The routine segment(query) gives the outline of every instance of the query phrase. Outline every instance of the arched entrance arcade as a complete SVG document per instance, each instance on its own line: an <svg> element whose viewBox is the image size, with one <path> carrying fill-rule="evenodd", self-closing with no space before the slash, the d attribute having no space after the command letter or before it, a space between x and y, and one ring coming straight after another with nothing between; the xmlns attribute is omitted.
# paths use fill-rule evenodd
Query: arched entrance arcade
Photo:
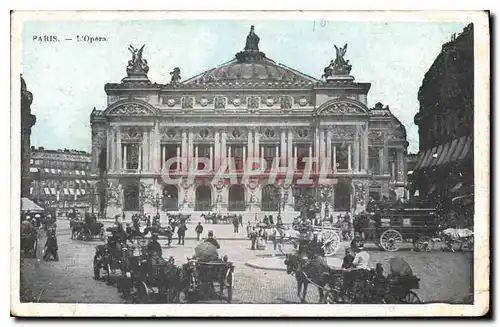
<svg viewBox="0 0 500 327"><path fill-rule="evenodd" d="M195 211L211 211L212 209L212 191L210 187L206 185L201 185L196 188L195 195Z"/></svg>

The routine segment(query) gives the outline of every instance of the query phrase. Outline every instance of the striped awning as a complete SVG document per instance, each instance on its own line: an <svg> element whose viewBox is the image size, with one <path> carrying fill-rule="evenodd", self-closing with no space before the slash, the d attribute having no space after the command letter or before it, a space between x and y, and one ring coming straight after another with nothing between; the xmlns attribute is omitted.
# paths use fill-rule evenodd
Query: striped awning
<svg viewBox="0 0 500 327"><path fill-rule="evenodd" d="M45 195L50 195L50 189L46 187L45 186L44 191Z"/></svg>
<svg viewBox="0 0 500 327"><path fill-rule="evenodd" d="M50 188L50 190L52 195L56 195L56 189L54 188Z"/></svg>
<svg viewBox="0 0 500 327"><path fill-rule="evenodd" d="M75 192L76 195L80 195L81 193L80 194L80 189L76 189Z"/></svg>
<svg viewBox="0 0 500 327"><path fill-rule="evenodd" d="M65 188L63 189L64 195L69 195L69 192L67 188Z"/></svg>
<svg viewBox="0 0 500 327"><path fill-rule="evenodd" d="M30 173L35 173L39 172L39 169L34 167L30 167Z"/></svg>
<svg viewBox="0 0 500 327"><path fill-rule="evenodd" d="M462 162L472 154L473 146L473 140L472 136L463 136L447 143L432 148L420 153L415 166L414 171L426 168L436 167L451 162Z"/></svg>
<svg viewBox="0 0 500 327"><path fill-rule="evenodd" d="M50 173L50 169L48 168L44 168L44 172L48 174Z"/></svg>
<svg viewBox="0 0 500 327"><path fill-rule="evenodd" d="M85 173L85 171L81 171L81 175L83 176L87 175Z"/></svg>
<svg viewBox="0 0 500 327"><path fill-rule="evenodd" d="M82 195L85 195L86 193L85 189L82 189L80 190Z"/></svg>
<svg viewBox="0 0 500 327"><path fill-rule="evenodd" d="M74 195L75 193L74 194L74 189L71 188L69 189L70 195Z"/></svg>
<svg viewBox="0 0 500 327"><path fill-rule="evenodd" d="M77 179L74 181L78 184L80 184L80 181L81 180Z"/></svg>
<svg viewBox="0 0 500 327"><path fill-rule="evenodd" d="M79 170L75 170L75 174L77 175L81 175L80 174Z"/></svg>

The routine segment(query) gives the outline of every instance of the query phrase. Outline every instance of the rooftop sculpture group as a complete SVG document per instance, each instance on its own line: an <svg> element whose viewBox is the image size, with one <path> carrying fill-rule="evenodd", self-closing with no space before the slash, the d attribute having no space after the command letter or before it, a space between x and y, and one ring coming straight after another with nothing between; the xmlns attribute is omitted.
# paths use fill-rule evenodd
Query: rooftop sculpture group
<svg viewBox="0 0 500 327"><path fill-rule="evenodd" d="M149 68L147 61L142 56L143 51L145 46L145 44L139 49L137 49L130 44L128 50L132 53L132 59L128 61L127 69L127 76L144 76L148 74Z"/></svg>
<svg viewBox="0 0 500 327"><path fill-rule="evenodd" d="M329 77L341 75L349 75L349 74L353 66L349 64L349 60L345 60L344 57L346 53L347 47L346 43L341 49L335 45L336 53L336 60L331 60L330 65L324 68L324 73L321 77L328 79Z"/></svg>

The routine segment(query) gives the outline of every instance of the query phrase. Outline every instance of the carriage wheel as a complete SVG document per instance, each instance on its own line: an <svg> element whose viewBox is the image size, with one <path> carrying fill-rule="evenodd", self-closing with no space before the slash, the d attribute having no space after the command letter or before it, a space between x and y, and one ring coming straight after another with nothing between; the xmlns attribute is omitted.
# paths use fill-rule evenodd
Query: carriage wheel
<svg viewBox="0 0 500 327"><path fill-rule="evenodd" d="M294 242L290 240L288 241L285 240L285 241L282 240L281 242L277 244L278 250L284 255L294 253L297 248L297 244Z"/></svg>
<svg viewBox="0 0 500 327"><path fill-rule="evenodd" d="M338 234L336 233L331 233L331 238L324 242L323 249L324 247L325 256L333 256L338 250L340 243L340 238Z"/></svg>
<svg viewBox="0 0 500 327"><path fill-rule="evenodd" d="M232 297L234 282L234 268L229 268L226 274L226 285L228 294L227 298L227 302L230 303L232 302Z"/></svg>
<svg viewBox="0 0 500 327"><path fill-rule="evenodd" d="M432 251L434 244L433 240L430 237L424 236L420 237L413 243L415 249L419 251L428 251L428 252Z"/></svg>
<svg viewBox="0 0 500 327"><path fill-rule="evenodd" d="M390 229L392 230L387 230L383 232L380 238L380 243L383 249L387 251L393 252L399 250L403 242L403 238L400 232L399 231Z"/></svg>
<svg viewBox="0 0 500 327"><path fill-rule="evenodd" d="M408 304L420 304L421 302L420 298L418 296L415 292L411 291L408 291L405 295L405 296L402 300L403 303Z"/></svg>

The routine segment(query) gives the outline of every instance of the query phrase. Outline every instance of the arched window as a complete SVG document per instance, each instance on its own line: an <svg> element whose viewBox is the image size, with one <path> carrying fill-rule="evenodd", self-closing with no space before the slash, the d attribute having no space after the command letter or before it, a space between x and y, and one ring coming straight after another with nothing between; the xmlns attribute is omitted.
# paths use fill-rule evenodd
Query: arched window
<svg viewBox="0 0 500 327"><path fill-rule="evenodd" d="M262 211L278 211L279 207L279 201L280 191L278 187L270 184L265 186L262 191L262 195L261 208Z"/></svg>
<svg viewBox="0 0 500 327"><path fill-rule="evenodd" d="M206 185L200 185L196 190L195 211L208 211L212 210L212 199L211 201L212 196L210 187Z"/></svg>
<svg viewBox="0 0 500 327"><path fill-rule="evenodd" d="M335 211L350 211L351 201L350 197L351 193L351 189L350 184L346 181L342 181L341 179L335 187L334 192L334 207Z"/></svg>
<svg viewBox="0 0 500 327"><path fill-rule="evenodd" d="M243 211L245 210L245 206L244 187L241 185L233 185L229 188L228 201L228 210L231 211Z"/></svg>
<svg viewBox="0 0 500 327"><path fill-rule="evenodd" d="M124 211L139 211L139 189L138 185L134 184L128 184L130 185L125 185L124 190Z"/></svg>
<svg viewBox="0 0 500 327"><path fill-rule="evenodd" d="M174 185L166 185L162 192L162 210L165 211L177 211L178 209L178 190L176 186Z"/></svg>

